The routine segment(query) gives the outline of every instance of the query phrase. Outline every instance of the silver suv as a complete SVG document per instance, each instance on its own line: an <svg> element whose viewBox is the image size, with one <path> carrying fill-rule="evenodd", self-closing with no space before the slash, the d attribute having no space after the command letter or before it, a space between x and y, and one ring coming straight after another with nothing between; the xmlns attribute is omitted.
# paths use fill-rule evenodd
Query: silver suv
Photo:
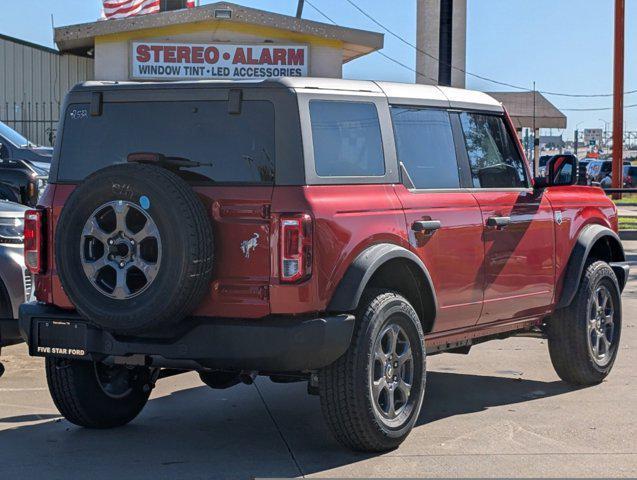
<svg viewBox="0 0 637 480"><path fill-rule="evenodd" d="M28 208L16 203L5 201L0 201L0 348L22 342L19 332L17 319L19 306L26 301L30 301L32 297L32 278L30 273L25 269L23 257L23 239L24 213ZM5 370L0 363L0 377Z"/></svg>

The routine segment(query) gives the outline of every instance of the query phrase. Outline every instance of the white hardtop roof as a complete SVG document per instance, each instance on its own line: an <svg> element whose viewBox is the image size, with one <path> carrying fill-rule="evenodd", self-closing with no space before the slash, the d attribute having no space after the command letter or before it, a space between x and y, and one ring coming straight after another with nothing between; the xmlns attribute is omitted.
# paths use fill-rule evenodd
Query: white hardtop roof
<svg viewBox="0 0 637 480"><path fill-rule="evenodd" d="M244 84L277 83L296 91L315 92L324 91L332 95L376 94L382 96L386 96L391 104L479 110L498 112L502 112L503 108L501 103L486 93L470 90L429 85L359 80L350 80L330 78L306 77L285 77L277 79L237 81L229 80L203 80L195 81L191 80L171 82L147 82L131 81L113 82L91 81L82 83L81 87L110 86L132 86L153 85L157 87L175 84L184 86L188 84L198 85L213 84Z"/></svg>
<svg viewBox="0 0 637 480"><path fill-rule="evenodd" d="M376 93L387 96L389 103L407 105L465 109L474 109L497 112L502 112L503 108L501 103L486 93L477 91L429 85L373 81L302 77L288 77L277 80L281 83L296 90L328 90L332 93L341 92L348 94L359 92L366 92Z"/></svg>

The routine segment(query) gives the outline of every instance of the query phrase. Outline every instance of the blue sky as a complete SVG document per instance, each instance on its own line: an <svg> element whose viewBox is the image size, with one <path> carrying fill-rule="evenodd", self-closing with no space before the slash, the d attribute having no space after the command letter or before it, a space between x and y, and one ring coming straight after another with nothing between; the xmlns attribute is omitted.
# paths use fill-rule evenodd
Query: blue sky
<svg viewBox="0 0 637 480"><path fill-rule="evenodd" d="M531 88L534 80L539 90L574 93L612 93L613 0L468 0L467 70L494 79ZM92 21L98 18L101 1L97 0L2 0L0 32L52 47L51 14L56 26ZM358 4L381 22L411 42L415 41L415 0L354 0ZM347 64L344 69L345 77L413 82L415 73L392 63L379 55L373 54ZM626 91L637 88L637 0L626 0ZM343 0L310 0L319 8L341 25L378 31L383 31ZM581 122L580 128L604 128L601 120L612 121L612 110L597 112L567 112L570 132ZM415 50L386 34L384 53L410 66L415 64ZM548 97L559 108L595 108L612 106L612 98L583 99ZM294 15L297 0L234 0L244 5ZM468 76L466 87L486 91L497 91L505 88ZM637 107L624 111L628 130L637 130ZM320 21L326 21L307 3L303 17ZM625 97L625 104L637 104L637 93ZM201 0L202 5L213 1Z"/></svg>

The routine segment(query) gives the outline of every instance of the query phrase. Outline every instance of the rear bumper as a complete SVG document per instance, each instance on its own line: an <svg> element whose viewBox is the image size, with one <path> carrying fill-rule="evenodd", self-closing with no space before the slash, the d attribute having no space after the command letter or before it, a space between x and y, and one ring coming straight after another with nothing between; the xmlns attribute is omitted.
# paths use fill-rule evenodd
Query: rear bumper
<svg viewBox="0 0 637 480"><path fill-rule="evenodd" d="M315 318L272 318L256 320L209 318L187 318L179 334L169 339L132 338L116 336L89 323L74 312L33 302L20 306L19 323L21 335L28 344L30 355L34 356L74 358L109 363L173 368L245 370L264 372L294 372L318 369L328 365L344 354L350 343L354 325L354 316L345 314Z"/></svg>

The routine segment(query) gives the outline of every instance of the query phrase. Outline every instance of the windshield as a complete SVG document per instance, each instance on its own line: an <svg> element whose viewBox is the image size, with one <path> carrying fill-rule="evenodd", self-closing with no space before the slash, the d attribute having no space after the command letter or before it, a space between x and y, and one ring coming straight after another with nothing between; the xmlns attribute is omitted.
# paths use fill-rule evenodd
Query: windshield
<svg viewBox="0 0 637 480"><path fill-rule="evenodd" d="M0 122L0 136L2 137L14 145L19 147L28 146L30 142L24 137L9 127L5 123Z"/></svg>

